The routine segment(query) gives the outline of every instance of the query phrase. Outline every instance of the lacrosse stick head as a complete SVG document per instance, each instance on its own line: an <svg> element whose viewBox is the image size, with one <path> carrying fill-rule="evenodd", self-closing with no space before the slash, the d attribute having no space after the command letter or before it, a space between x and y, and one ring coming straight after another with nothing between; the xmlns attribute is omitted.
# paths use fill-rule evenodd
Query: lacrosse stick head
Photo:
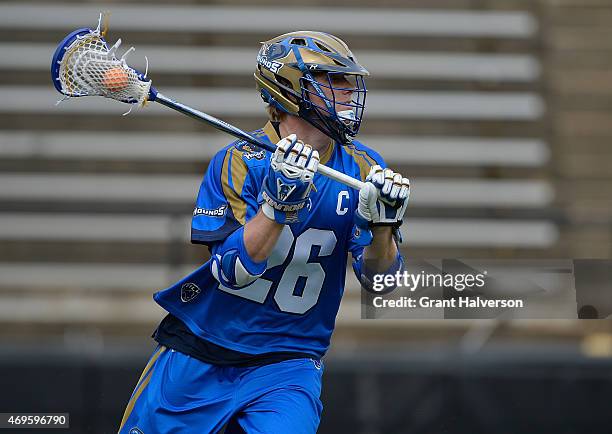
<svg viewBox="0 0 612 434"><path fill-rule="evenodd" d="M119 39L110 49L98 27L94 30L86 28L77 30L69 34L58 46L52 59L51 70L52 80L56 89L67 97L100 96L132 104L144 104L148 98L151 88L151 82L142 74L128 65L125 58L134 48L130 48L120 59L116 58L116 52L121 42Z"/></svg>

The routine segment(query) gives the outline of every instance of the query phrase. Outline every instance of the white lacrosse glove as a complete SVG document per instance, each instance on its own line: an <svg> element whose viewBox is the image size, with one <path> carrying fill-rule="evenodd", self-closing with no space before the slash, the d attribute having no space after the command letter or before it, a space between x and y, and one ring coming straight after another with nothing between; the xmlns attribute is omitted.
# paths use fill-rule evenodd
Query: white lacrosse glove
<svg viewBox="0 0 612 434"><path fill-rule="evenodd" d="M394 229L394 233L399 237L398 230L402 223L403 216L407 207L410 193L410 184L408 179L390 169L385 169L377 165L372 167L359 194L359 202L355 218L356 229L354 235L360 244L368 245L371 240L370 228L377 226L390 226Z"/></svg>
<svg viewBox="0 0 612 434"><path fill-rule="evenodd" d="M283 224L296 223L304 220L310 211L310 200L308 196L312 187L314 175L317 171L319 160L319 153L310 146L298 140L295 134L291 134L277 143L277 148L271 158L270 168L266 177L263 182L263 186L259 200L262 210L267 217Z"/></svg>

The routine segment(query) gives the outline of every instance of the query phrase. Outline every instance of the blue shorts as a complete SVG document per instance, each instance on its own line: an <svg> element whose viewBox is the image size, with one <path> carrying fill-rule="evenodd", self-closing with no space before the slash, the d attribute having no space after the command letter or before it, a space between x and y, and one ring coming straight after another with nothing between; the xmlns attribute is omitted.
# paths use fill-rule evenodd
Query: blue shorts
<svg viewBox="0 0 612 434"><path fill-rule="evenodd" d="M128 403L119 430L120 434L189 433L217 433L228 423L225 433L230 434L242 432L273 434L277 433L314 434L318 428L322 407L320 397L323 368L321 361L304 358L289 360L262 366L248 367L231 367L208 364L179 352L162 346L158 346L145 368Z"/></svg>

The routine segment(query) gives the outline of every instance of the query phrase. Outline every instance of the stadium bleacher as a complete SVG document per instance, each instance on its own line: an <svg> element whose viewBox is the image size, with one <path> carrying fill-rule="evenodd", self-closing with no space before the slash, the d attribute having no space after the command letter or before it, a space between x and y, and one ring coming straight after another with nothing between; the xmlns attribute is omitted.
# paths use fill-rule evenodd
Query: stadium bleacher
<svg viewBox="0 0 612 434"><path fill-rule="evenodd" d="M344 9L318 6L286 10L271 2L247 8L197 2L183 2L173 6L159 1L147 6L147 19L142 21L139 3L107 2L111 14L109 39L123 38L125 47L137 46L130 59L137 68L144 68L144 54L150 59L150 76L165 94L250 130L265 122L263 105L253 88L251 73L260 41L307 24L343 36L372 74L362 139L386 157L388 163L410 176L414 188L411 206L404 225L406 254L415 257L531 257L557 253L562 234L558 222L555 188L550 175L547 97L540 82L545 71L538 52L541 36L537 9L524 5L507 11L490 1L475 9L469 2L447 2L447 8L422 2L418 8L404 8L401 1L377 8L352 8L350 20L343 20ZM127 106L99 98L72 99L61 103L48 78L48 64L56 43L74 28L96 25L99 10L97 5L65 2L25 3L0 3L0 114L0 242L4 247L0 257L0 317L9 322L109 323L132 311L131 319L146 329L160 317L149 296L206 258L204 248L188 245L189 215L207 161L230 138L153 103L122 118ZM351 276L348 296L338 321L356 324L359 314L358 286ZM103 307L96 308L92 289L113 289L96 295ZM120 309L122 288L130 308ZM15 314L16 302L32 307ZM70 288L70 296L57 298L61 288ZM92 309L92 316L75 312L80 302L84 311ZM28 288L17 299L14 288Z"/></svg>

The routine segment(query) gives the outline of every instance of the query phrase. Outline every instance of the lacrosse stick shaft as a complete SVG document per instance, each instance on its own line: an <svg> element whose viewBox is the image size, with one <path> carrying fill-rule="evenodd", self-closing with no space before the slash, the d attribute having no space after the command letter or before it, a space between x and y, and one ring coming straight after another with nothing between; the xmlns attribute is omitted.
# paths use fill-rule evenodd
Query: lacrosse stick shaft
<svg viewBox="0 0 612 434"><path fill-rule="evenodd" d="M271 152L275 152L276 147L243 131L238 128L210 115L175 101L156 91L152 88L149 100L157 102L167 107L189 116L197 120L206 122L213 127L229 134L250 144ZM323 165L318 165L317 172L329 178L356 189L360 189L365 185L361 181Z"/></svg>

